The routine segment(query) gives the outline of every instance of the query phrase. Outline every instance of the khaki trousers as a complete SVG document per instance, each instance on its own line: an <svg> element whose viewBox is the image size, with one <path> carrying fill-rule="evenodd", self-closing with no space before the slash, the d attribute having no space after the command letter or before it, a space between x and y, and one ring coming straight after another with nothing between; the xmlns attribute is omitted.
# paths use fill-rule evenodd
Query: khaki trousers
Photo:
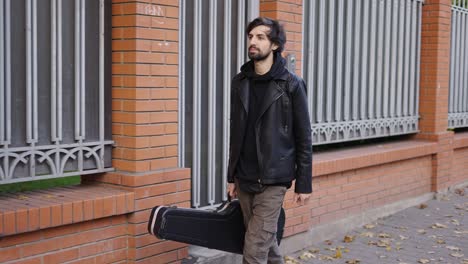
<svg viewBox="0 0 468 264"><path fill-rule="evenodd" d="M246 227L246 232L244 244L243 259L243 264L263 264L267 263L276 264L283 264L284 262L278 247L276 238L277 224L284 198L287 188L283 186L268 186L263 193L256 194L246 193L241 190L236 181L236 188L244 219L244 223Z"/></svg>

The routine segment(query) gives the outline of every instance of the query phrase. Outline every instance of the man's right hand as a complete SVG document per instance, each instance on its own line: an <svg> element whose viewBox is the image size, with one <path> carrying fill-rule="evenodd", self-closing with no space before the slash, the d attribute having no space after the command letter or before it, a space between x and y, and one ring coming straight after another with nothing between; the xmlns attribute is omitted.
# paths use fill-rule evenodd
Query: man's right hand
<svg viewBox="0 0 468 264"><path fill-rule="evenodd" d="M234 183L228 183L228 189L227 187L228 193L228 194L231 198L232 199L236 198L237 197L237 193L236 186Z"/></svg>

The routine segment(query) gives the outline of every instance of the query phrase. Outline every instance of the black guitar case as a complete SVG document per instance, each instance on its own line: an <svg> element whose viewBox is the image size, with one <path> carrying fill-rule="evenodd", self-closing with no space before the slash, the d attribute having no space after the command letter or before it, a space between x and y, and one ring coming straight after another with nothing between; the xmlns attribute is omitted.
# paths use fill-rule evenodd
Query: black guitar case
<svg viewBox="0 0 468 264"><path fill-rule="evenodd" d="M185 208L158 206L152 209L148 223L148 229L149 233L161 239L171 240L205 247L233 253L242 254L245 234L245 230L241 208L238 200L234 200L230 202L225 202L213 211ZM281 207L281 212L278 220L277 237L278 244L280 244L283 233L285 221L285 216L284 209Z"/></svg>

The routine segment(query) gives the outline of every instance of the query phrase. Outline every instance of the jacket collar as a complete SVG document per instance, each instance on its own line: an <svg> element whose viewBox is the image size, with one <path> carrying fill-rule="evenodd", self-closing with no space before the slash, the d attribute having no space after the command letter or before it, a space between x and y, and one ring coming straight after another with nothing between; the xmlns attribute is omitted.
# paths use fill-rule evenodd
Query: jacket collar
<svg viewBox="0 0 468 264"><path fill-rule="evenodd" d="M262 103L257 121L265 113L269 106L281 96L285 91L278 86L277 80L286 81L288 78L289 73L287 70L285 73L278 76L273 80L269 82L269 85ZM240 79L239 91L238 93L246 114L248 114L249 105L250 87L250 82L248 78L242 73L240 73L244 75Z"/></svg>

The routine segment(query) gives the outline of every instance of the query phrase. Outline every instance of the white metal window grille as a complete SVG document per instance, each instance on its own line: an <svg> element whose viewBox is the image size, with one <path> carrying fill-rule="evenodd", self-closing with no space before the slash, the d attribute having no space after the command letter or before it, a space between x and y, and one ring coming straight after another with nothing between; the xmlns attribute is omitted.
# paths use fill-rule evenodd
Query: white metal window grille
<svg viewBox="0 0 468 264"><path fill-rule="evenodd" d="M422 0L304 0L304 31L303 74L308 86L308 95L314 145L403 134L418 132L418 99Z"/></svg>
<svg viewBox="0 0 468 264"><path fill-rule="evenodd" d="M110 94L110 8L111 0L52 0L45 2L34 0L15 1L11 0L0 0L0 184L94 173L112 170L111 165Z"/></svg>
<svg viewBox="0 0 468 264"><path fill-rule="evenodd" d="M449 95L449 104L448 127L451 128L468 127L468 53L467 49L468 45L468 0L454 0L452 7L451 38L450 74Z"/></svg>
<svg viewBox="0 0 468 264"><path fill-rule="evenodd" d="M186 1L180 0L180 53L179 118L179 166L191 168L192 178L192 206L197 207L214 205L226 199L226 183L228 151L230 100L230 86L231 78L239 71L240 67L246 60L245 43L245 29L247 22L258 16L259 0L229 0L225 1L209 0L200 0Z"/></svg>

